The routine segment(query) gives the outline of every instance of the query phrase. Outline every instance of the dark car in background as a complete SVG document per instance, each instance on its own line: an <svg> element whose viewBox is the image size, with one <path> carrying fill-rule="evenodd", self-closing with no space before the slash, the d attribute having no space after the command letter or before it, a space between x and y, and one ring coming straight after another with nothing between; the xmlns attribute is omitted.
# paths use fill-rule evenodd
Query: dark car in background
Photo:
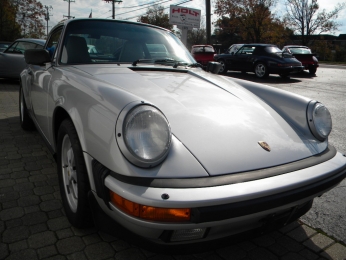
<svg viewBox="0 0 346 260"><path fill-rule="evenodd" d="M313 54L310 48L306 46L294 45L288 45L290 46L286 46L281 50L284 52L288 53L292 55L301 62L304 67L304 69L310 71L308 72L313 75L317 72L317 67L319 67L318 59L316 58L316 54Z"/></svg>
<svg viewBox="0 0 346 260"><path fill-rule="evenodd" d="M24 38L22 39L18 39L15 41L2 52L0 52L0 78L8 78L19 79L20 74L27 65L24 58L24 54L25 50L30 49L42 49L45 43L45 40L28 38Z"/></svg>
<svg viewBox="0 0 346 260"><path fill-rule="evenodd" d="M258 78L264 78L271 74L278 74L282 77L286 77L293 73L300 72L304 68L300 62L290 54L282 52L276 45L270 44L245 44L234 54L227 53L215 55L214 60L222 64L222 67L219 73L224 75L229 70L245 72L254 72Z"/></svg>
<svg viewBox="0 0 346 260"><path fill-rule="evenodd" d="M191 49L191 53L195 60L199 63L205 67L206 67L209 61L214 61L215 50L214 50L213 46L209 45L193 45Z"/></svg>

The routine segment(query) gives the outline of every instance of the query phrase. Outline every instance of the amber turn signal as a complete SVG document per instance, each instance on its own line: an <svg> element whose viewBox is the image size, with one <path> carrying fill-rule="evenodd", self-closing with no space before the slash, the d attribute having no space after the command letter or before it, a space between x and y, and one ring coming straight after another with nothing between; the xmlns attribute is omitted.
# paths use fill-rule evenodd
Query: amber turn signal
<svg viewBox="0 0 346 260"><path fill-rule="evenodd" d="M130 201L126 199L111 191L110 192L111 202L118 208L129 215L143 219L155 221L172 222L182 222L190 220L191 212L190 208L161 208L143 205Z"/></svg>

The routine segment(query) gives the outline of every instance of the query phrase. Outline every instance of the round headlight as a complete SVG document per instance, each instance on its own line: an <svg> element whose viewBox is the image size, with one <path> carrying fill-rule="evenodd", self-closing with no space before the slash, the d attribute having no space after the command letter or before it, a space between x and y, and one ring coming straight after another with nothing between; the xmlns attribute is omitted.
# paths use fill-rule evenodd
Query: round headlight
<svg viewBox="0 0 346 260"><path fill-rule="evenodd" d="M123 146L120 145L121 150L127 159L136 165L142 167L152 167L163 161L168 154L171 143L171 133L170 126L166 118L160 110L153 106L149 105L140 105L134 107L128 111L123 121L122 128L122 134L123 132L122 140Z"/></svg>
<svg viewBox="0 0 346 260"><path fill-rule="evenodd" d="M311 101L308 107L308 121L310 129L313 134L318 140L323 141L327 138L330 133L332 129L332 122L331 115L328 109L322 104L316 101Z"/></svg>

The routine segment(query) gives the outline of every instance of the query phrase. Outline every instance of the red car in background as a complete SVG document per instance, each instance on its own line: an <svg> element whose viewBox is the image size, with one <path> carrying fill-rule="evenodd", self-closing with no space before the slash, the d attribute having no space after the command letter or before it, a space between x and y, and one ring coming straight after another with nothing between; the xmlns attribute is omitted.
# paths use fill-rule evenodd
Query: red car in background
<svg viewBox="0 0 346 260"><path fill-rule="evenodd" d="M315 74L317 70L317 67L319 67L318 60L315 56L316 55L311 52L311 49L306 46L294 45L288 45L290 46L285 46L282 50L283 52L287 52L291 54L297 59L301 62L304 67L305 70L309 70L310 75L311 74Z"/></svg>
<svg viewBox="0 0 346 260"><path fill-rule="evenodd" d="M215 50L214 50L213 46L209 45L193 45L191 49L191 53L195 60L199 63L203 65L203 67L206 67L209 61L214 61Z"/></svg>

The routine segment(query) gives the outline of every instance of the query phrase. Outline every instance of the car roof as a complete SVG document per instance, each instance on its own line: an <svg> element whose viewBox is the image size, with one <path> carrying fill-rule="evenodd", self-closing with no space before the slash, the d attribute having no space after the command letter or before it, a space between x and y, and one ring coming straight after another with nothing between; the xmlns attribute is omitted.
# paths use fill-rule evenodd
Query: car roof
<svg viewBox="0 0 346 260"><path fill-rule="evenodd" d="M243 44L243 46L259 46L266 47L270 47L275 46L276 47L278 46L274 44L270 44L258 43L254 43L250 44Z"/></svg>
<svg viewBox="0 0 346 260"><path fill-rule="evenodd" d="M101 21L114 22L131 24L135 24L142 25L144 26L157 28L163 30L170 32L172 32L171 30L158 26L146 23L137 22L125 20L110 19L102 18L76 18L72 19L69 19L63 20L56 25L50 30L52 31L57 27L61 26L62 24L66 26L68 23L72 23L78 21Z"/></svg>
<svg viewBox="0 0 346 260"><path fill-rule="evenodd" d="M146 23L136 22L124 20L111 19L101 18L75 18L73 19L65 19L61 21L52 28L49 33L47 39L48 39L53 31L55 31L55 29L60 27L62 26L66 27L67 25L67 24L76 22L81 21L101 21L114 22L132 24L136 24L159 29L172 33L172 31L165 28L150 24Z"/></svg>
<svg viewBox="0 0 346 260"><path fill-rule="evenodd" d="M214 47L211 45L193 45L192 48L195 47Z"/></svg>
<svg viewBox="0 0 346 260"><path fill-rule="evenodd" d="M288 46L284 46L284 48L306 48L311 49L309 47L300 45L286 45Z"/></svg>

